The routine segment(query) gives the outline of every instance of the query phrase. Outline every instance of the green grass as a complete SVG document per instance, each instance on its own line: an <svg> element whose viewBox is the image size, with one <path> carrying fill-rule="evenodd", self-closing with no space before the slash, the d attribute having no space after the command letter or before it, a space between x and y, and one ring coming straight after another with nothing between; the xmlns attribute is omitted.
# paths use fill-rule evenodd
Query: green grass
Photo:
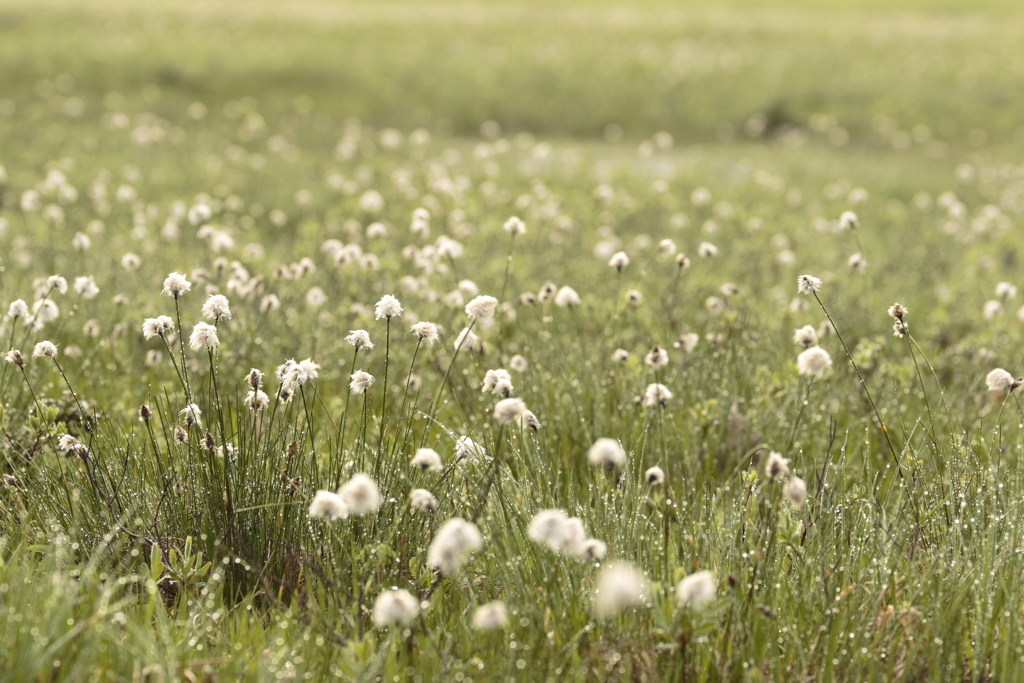
<svg viewBox="0 0 1024 683"><path fill-rule="evenodd" d="M0 680L681 680L1016 680L1021 654L1024 412L1015 393L986 392L985 375L996 366L1020 374L1018 298L995 304L997 283L1018 281L1024 190L1020 159L1024 23L1012 3L807 4L443 3L26 3L0 1L0 301L54 299L61 315L37 330L7 315L0 336L28 358L24 368L2 364L0 525ZM335 490L357 471L373 477L384 499L376 513L327 523L306 514L317 490ZM562 508L608 547L603 559L560 554L528 538L534 514ZM454 516L476 520L483 543L451 577L432 570L427 552L441 525ZM595 612L594 587L609 563L632 563L650 584L638 604L610 617ZM511 372L513 391L542 423L536 433L494 419L496 396L480 391L486 371L511 367L519 354L528 366ZM160 289L168 272L187 273L193 287L178 300L184 341L143 338L143 319L179 313ZM834 367L815 381L798 375L793 331L813 325ZM230 298L215 354L187 347L208 294ZM405 626L374 626L376 596L395 587L420 599L422 612ZM485 350L455 347L474 292L504 298L493 324L475 323ZM289 402L277 401L276 366L311 357L320 370ZM677 582L700 569L716 577L715 599L699 610L677 604ZM763 471L769 451L780 451L809 494L800 508ZM601 436L621 441L626 463L609 471L588 464L587 449ZM507 606L506 627L488 633L471 627L475 608L496 599ZM522 301L550 281L582 295L578 307ZM244 406L249 368L262 369L270 406L256 413ZM820 300L840 334L830 334L822 305L796 291L803 272L823 278ZM420 445L439 452L445 471L419 473L408 464ZM894 338L886 308L905 303L912 337ZM402 300L403 317L377 321L372 307L386 293ZM410 489L428 488L438 501L433 515L409 506ZM418 319L439 324L441 340L420 343L408 328ZM202 422L175 438L189 397L202 409ZM456 439L469 435L487 455L457 462ZM674 395L661 407L636 402L657 381ZM36 279L59 273L73 283L68 292L37 290ZM376 377L367 395L349 395L353 368ZM692 259L685 270L656 248L666 238ZM364 258L338 263L324 246L356 245ZM100 295L86 299L73 289L74 277L94 276ZM669 349L669 365L655 370L643 361L653 345ZM367 329L376 347L356 353L344 336ZM419 206L430 211L429 237L409 230ZM29 355L43 339L58 344L58 362ZM89 449L70 458L56 446L69 433ZM511 243L502 223L521 215L528 231ZM452 259L430 249L455 238L465 251ZM213 216L194 225L184 213L205 201ZM844 210L858 213L857 231L835 229ZM619 274L606 263L621 248L631 261ZM645 470L662 467L665 484L648 488ZM369 189L384 197L379 211L360 202ZM869 262L864 275L846 265L857 251ZM674 346L686 332L699 335L695 350ZM718 246L716 257L698 256L703 241ZM121 265L129 251L142 261L135 271ZM291 272L305 258L313 272Z"/></svg>

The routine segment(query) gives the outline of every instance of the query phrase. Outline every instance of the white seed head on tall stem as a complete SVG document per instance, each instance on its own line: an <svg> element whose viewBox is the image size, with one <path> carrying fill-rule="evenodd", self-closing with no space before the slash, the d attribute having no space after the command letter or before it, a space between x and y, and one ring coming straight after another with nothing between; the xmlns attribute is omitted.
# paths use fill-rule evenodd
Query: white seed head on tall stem
<svg viewBox="0 0 1024 683"><path fill-rule="evenodd" d="M357 370L350 376L350 390L355 394L363 394L374 384L374 377L365 371Z"/></svg>
<svg viewBox="0 0 1024 683"><path fill-rule="evenodd" d="M375 318L378 320L382 318L389 319L393 317L401 316L402 312L402 307L398 299L392 295L384 295L375 306Z"/></svg>
<svg viewBox="0 0 1024 683"><path fill-rule="evenodd" d="M371 350L374 348L374 344L372 343L368 332L364 330L353 330L345 337L345 341L352 345L358 350L362 349Z"/></svg>
<svg viewBox="0 0 1024 683"><path fill-rule="evenodd" d="M164 281L163 286L162 294L176 298L189 291L191 287L191 283L186 278L183 274L176 272L171 272Z"/></svg>
<svg viewBox="0 0 1024 683"><path fill-rule="evenodd" d="M821 279L810 275L804 274L806 275L800 275L797 279L798 292L807 295L811 295L820 290L822 283Z"/></svg>
<svg viewBox="0 0 1024 683"><path fill-rule="evenodd" d="M207 323L200 322L195 325L191 334L189 343L192 350L197 351L216 348L219 344L218 332L216 327Z"/></svg>
<svg viewBox="0 0 1024 683"><path fill-rule="evenodd" d="M52 359L56 359L58 354L57 346L51 342L47 341L41 341L34 346L33 353L33 357Z"/></svg>
<svg viewBox="0 0 1024 683"><path fill-rule="evenodd" d="M228 299L224 295L216 294L210 296L202 307L202 315L207 318L217 321L224 319L226 320L231 318L231 313Z"/></svg>

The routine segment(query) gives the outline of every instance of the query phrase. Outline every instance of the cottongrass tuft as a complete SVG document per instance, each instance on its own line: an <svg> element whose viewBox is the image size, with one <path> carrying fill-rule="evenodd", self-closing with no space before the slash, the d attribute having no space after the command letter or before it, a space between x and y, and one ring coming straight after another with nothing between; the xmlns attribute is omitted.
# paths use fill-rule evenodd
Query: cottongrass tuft
<svg viewBox="0 0 1024 683"><path fill-rule="evenodd" d="M793 476L788 478L783 489L784 494L794 509L798 510L802 509L807 497L807 491L805 482L799 477Z"/></svg>
<svg viewBox="0 0 1024 683"><path fill-rule="evenodd" d="M526 358L518 354L513 356L509 361L509 367L513 370L519 373L522 373L526 371L528 367L528 362Z"/></svg>
<svg viewBox="0 0 1024 683"><path fill-rule="evenodd" d="M840 215L839 224L840 229L853 230L857 228L859 223L857 215L851 211L845 211Z"/></svg>
<svg viewBox="0 0 1024 683"><path fill-rule="evenodd" d="M668 352L663 348L659 346L654 346L648 353L645 358L645 363L650 366L656 368L662 367L668 364L669 360Z"/></svg>
<svg viewBox="0 0 1024 683"><path fill-rule="evenodd" d="M34 346L33 353L33 357L56 359L58 354L57 346L49 341L41 341Z"/></svg>
<svg viewBox="0 0 1024 683"><path fill-rule="evenodd" d="M813 294L820 290L822 285L822 280L813 276L805 274L806 275L800 275L797 279L798 292L802 294L809 295Z"/></svg>
<svg viewBox="0 0 1024 683"><path fill-rule="evenodd" d="M353 330L345 337L345 341L352 345L358 350L363 349L371 350L375 347L370 338L369 333L364 330Z"/></svg>
<svg viewBox="0 0 1024 683"><path fill-rule="evenodd" d="M410 624L418 615L420 610L420 602L409 591L401 589L382 592L375 601L372 616L372 621L377 628L384 628L390 626L402 626Z"/></svg>
<svg viewBox="0 0 1024 683"><path fill-rule="evenodd" d="M183 424L187 427L202 425L201 418L202 412L199 407L199 406L193 403L188 405L179 412L183 420Z"/></svg>
<svg viewBox="0 0 1024 683"><path fill-rule="evenodd" d="M29 310L25 301L21 299L17 299L10 304L8 312L8 316L13 319L27 317L29 314Z"/></svg>
<svg viewBox="0 0 1024 683"><path fill-rule="evenodd" d="M603 558L607 551L607 545L603 542L597 539L587 539L582 544L578 553L581 558L588 561L599 560Z"/></svg>
<svg viewBox="0 0 1024 683"><path fill-rule="evenodd" d="M573 307L581 304L582 300L577 292L572 288L568 286L563 286L558 291L554 298L555 305L561 307Z"/></svg>
<svg viewBox="0 0 1024 683"><path fill-rule="evenodd" d="M813 326L809 325L805 325L795 331L794 338L794 343L805 348L806 349L817 344L818 342L818 336Z"/></svg>
<svg viewBox="0 0 1024 683"><path fill-rule="evenodd" d="M627 563L616 563L609 565L602 569L597 578L594 593L594 607L598 616L604 618L616 615L628 608L645 604L648 588L648 582L645 576L632 565Z"/></svg>
<svg viewBox="0 0 1024 683"><path fill-rule="evenodd" d="M157 316L159 317L145 319L142 326L142 331L145 339L149 340L156 336L164 336L174 330L174 325L172 319L168 316Z"/></svg>
<svg viewBox="0 0 1024 683"><path fill-rule="evenodd" d="M536 433L540 429L541 425L539 420L534 413L529 410L525 410L518 416L518 424L523 428L530 429Z"/></svg>
<svg viewBox="0 0 1024 683"><path fill-rule="evenodd" d="M772 451L770 453L765 466L765 474L770 479L775 479L789 474L789 467L788 469L789 460L782 457L780 453Z"/></svg>
<svg viewBox="0 0 1024 683"><path fill-rule="evenodd" d="M679 582L676 588L677 603L681 606L699 610L714 600L716 593L716 582L710 571L700 571L686 577Z"/></svg>
<svg viewBox="0 0 1024 683"><path fill-rule="evenodd" d="M485 393L492 393L506 397L508 397L513 388L511 380L511 376L507 370L501 369L495 370L487 370L481 390Z"/></svg>
<svg viewBox="0 0 1024 683"><path fill-rule="evenodd" d="M375 306L375 319L379 319L384 318L389 320L393 317L401 316L402 312L402 307L398 299L392 295L384 295Z"/></svg>
<svg viewBox="0 0 1024 683"><path fill-rule="evenodd" d="M909 314L909 309L899 303L894 303L888 310L888 315L899 321L903 321L904 317Z"/></svg>
<svg viewBox="0 0 1024 683"><path fill-rule="evenodd" d="M427 322L418 322L411 327L411 331L417 335L421 341L425 340L432 343L438 340L439 336L438 327L433 323Z"/></svg>
<svg viewBox="0 0 1024 683"><path fill-rule="evenodd" d="M180 273L176 272L172 272L165 279L163 285L162 294L176 298L189 291L191 287L191 283Z"/></svg>
<svg viewBox="0 0 1024 683"><path fill-rule="evenodd" d="M209 297L203 306L201 312L204 317L217 321L224 319L231 319L231 313L228 299L224 295L216 294Z"/></svg>
<svg viewBox="0 0 1024 683"><path fill-rule="evenodd" d="M625 461L626 454L623 448L618 441L610 438L603 437L596 440L593 445L589 448L587 456L590 463L594 465L599 465L609 468L617 467L623 465Z"/></svg>
<svg viewBox="0 0 1024 683"><path fill-rule="evenodd" d="M624 251L620 251L614 254L613 254L608 263L609 266L616 269L616 271L621 272L630 262L628 255Z"/></svg>
<svg viewBox="0 0 1024 683"><path fill-rule="evenodd" d="M437 501L431 492L425 489L414 489L410 491L410 500L412 507L422 510L429 513L434 513L437 509Z"/></svg>
<svg viewBox="0 0 1024 683"><path fill-rule="evenodd" d="M439 570L442 576L449 576L458 572L468 559L471 553L481 547L482 541L480 533L475 524L466 521L458 517L449 520L439 529L429 547L428 552L428 566Z"/></svg>
<svg viewBox="0 0 1024 683"><path fill-rule="evenodd" d="M257 389L248 392L244 400L244 405L254 411L258 411L266 408L269 403L269 396L262 390Z"/></svg>
<svg viewBox="0 0 1024 683"><path fill-rule="evenodd" d="M199 351L205 348L210 349L216 348L219 344L218 332L216 327L207 323L200 322L195 325L191 334L189 344L194 351Z"/></svg>
<svg viewBox="0 0 1024 683"><path fill-rule="evenodd" d="M507 398L498 402L495 406L493 416L502 424L506 424L520 418L526 410L526 405L520 398Z"/></svg>
<svg viewBox="0 0 1024 683"><path fill-rule="evenodd" d="M5 356L5 361L23 369L25 364L24 358L21 352L17 349L10 349Z"/></svg>
<svg viewBox="0 0 1024 683"><path fill-rule="evenodd" d="M626 362L629 358L629 352L623 349L619 348L614 351L612 355L612 360L616 362L622 363Z"/></svg>
<svg viewBox="0 0 1024 683"><path fill-rule="evenodd" d="M318 490L312 501L309 505L309 516L315 519L322 518L332 521L348 517L348 507L340 496L329 490Z"/></svg>
<svg viewBox="0 0 1024 683"><path fill-rule="evenodd" d="M457 439L455 446L455 451L456 461L463 460L473 460L484 455L486 452L483 446L475 442L468 436L462 436Z"/></svg>
<svg viewBox="0 0 1024 683"><path fill-rule="evenodd" d="M647 486L651 487L660 485L664 483L665 475L663 469L657 466L653 466L645 471L644 479Z"/></svg>
<svg viewBox="0 0 1024 683"><path fill-rule="evenodd" d="M476 297L466 304L465 311L467 315L470 319L485 320L492 318L498 303L497 299L492 296L482 295Z"/></svg>
<svg viewBox="0 0 1024 683"><path fill-rule="evenodd" d="M470 350L478 351L482 350L483 345L479 337L468 328L464 328L454 341L453 346L456 350L463 348Z"/></svg>
<svg viewBox="0 0 1024 683"><path fill-rule="evenodd" d="M1007 371L1001 368L996 368L987 374L985 380L988 390L992 392L1000 392L1014 385L1014 377Z"/></svg>
<svg viewBox="0 0 1024 683"><path fill-rule="evenodd" d="M377 485L375 481L365 474L357 473L339 489L338 494L342 497L350 512L356 516L365 516L377 512L382 502L382 498Z"/></svg>
<svg viewBox="0 0 1024 683"><path fill-rule="evenodd" d="M475 611L472 620L472 624L473 628L479 631L486 631L502 629L507 625L508 620L504 603L500 599L478 607Z"/></svg>
<svg viewBox="0 0 1024 683"><path fill-rule="evenodd" d="M357 370L350 376L350 388L353 394L363 394L374 384L374 377L365 371Z"/></svg>
<svg viewBox="0 0 1024 683"><path fill-rule="evenodd" d="M578 555L586 538L581 519L571 518L561 509L551 509L538 512L532 519L527 530L528 537L535 542L546 545L557 552Z"/></svg>
<svg viewBox="0 0 1024 683"><path fill-rule="evenodd" d="M666 406L668 401L672 399L674 395L665 385L658 383L652 383L647 386L643 401L644 406L649 407L662 406Z"/></svg>
<svg viewBox="0 0 1024 683"><path fill-rule="evenodd" d="M828 370L832 367L832 360L828 352L818 346L814 346L800 353L797 358L797 365L799 374L809 376L820 377Z"/></svg>
<svg viewBox="0 0 1024 683"><path fill-rule="evenodd" d="M410 463L413 466L418 468L422 471L439 471L444 470L440 456L435 450L428 448L419 448L416 452Z"/></svg>
<svg viewBox="0 0 1024 683"><path fill-rule="evenodd" d="M503 229L511 235L514 236L526 233L526 227L523 221L519 217L513 216L507 219L503 225Z"/></svg>

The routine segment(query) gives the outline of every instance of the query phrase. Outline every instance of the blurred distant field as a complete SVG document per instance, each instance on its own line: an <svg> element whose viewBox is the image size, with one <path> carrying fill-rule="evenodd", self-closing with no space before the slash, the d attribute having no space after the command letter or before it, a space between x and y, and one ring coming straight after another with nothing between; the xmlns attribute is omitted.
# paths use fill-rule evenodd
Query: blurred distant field
<svg viewBox="0 0 1024 683"><path fill-rule="evenodd" d="M481 121L495 119L511 132L528 131L542 136L600 138L608 124L619 125L627 139L640 139L664 129L683 142L707 142L742 134L745 122L760 113L770 128L807 121L814 113L832 114L856 144L870 144L883 116L905 130L927 125L931 136L955 145L968 141L1023 144L1020 114L1024 106L1024 5L1007 0L960 1L774 2L402 2L256 1L164 2L15 2L4 0L0 7L0 94L16 100L60 73L73 77L77 94L94 96L88 107L100 106L100 97L114 90L131 102L147 97L157 113L171 115L182 100L201 99L211 105L252 96L264 112L306 107L338 117L353 116L377 126L428 127L459 134L475 134Z"/></svg>

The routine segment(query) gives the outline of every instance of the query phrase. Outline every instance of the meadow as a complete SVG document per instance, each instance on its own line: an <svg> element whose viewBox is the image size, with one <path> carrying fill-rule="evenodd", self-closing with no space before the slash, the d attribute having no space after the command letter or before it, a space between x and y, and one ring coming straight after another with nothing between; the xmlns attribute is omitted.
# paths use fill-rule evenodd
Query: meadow
<svg viewBox="0 0 1024 683"><path fill-rule="evenodd" d="M292 2L133 3L0 0L0 430L0 681L456 680L1017 681L1024 657L1024 406L1019 224L1024 214L1024 13L1012 2L757 2Z"/></svg>

